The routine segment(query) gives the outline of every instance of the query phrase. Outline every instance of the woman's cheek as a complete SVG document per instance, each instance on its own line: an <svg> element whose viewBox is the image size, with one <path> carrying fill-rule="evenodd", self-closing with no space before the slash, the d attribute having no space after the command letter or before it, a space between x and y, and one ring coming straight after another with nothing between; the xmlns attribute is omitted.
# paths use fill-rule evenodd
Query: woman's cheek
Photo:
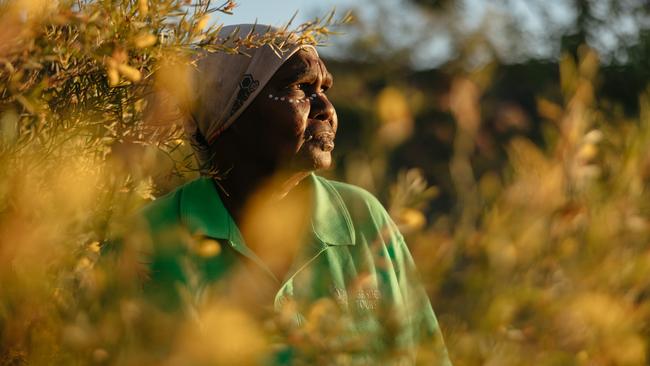
<svg viewBox="0 0 650 366"><path fill-rule="evenodd" d="M304 134L306 128L309 112L309 107L304 105L295 105L292 109L290 118L288 120L292 121L294 136L302 138Z"/></svg>

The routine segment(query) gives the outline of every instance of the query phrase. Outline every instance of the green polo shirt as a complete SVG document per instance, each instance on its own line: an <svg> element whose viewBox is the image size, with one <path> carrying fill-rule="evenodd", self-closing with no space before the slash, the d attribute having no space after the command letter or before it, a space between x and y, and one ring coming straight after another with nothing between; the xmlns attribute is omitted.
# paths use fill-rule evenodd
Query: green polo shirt
<svg viewBox="0 0 650 366"><path fill-rule="evenodd" d="M361 363L374 363L373 357L382 358L380 354L390 347L399 347L407 364L414 364L419 355L428 354L426 364L450 365L436 318L426 294L418 280L414 263L402 236L384 208L374 196L359 187L329 180L312 174L308 177L313 193L313 211L310 231L302 251L284 279L278 280L259 257L247 246L241 233L222 202L214 184L209 178L198 178L147 205L142 212L154 245L150 258L150 280L145 287L146 292L165 309L172 310L180 306L183 291L194 296L224 278L240 261L250 261L277 283L278 290L272 305L279 312L288 298L302 304L313 304L324 299L331 299L345 315L347 330L368 340ZM201 256L192 251L188 241L209 237L221 243L222 249L214 256ZM288 351L281 356L282 363L291 363L292 352ZM295 320L299 325L307 320L299 313ZM435 360L430 364L431 354Z"/></svg>

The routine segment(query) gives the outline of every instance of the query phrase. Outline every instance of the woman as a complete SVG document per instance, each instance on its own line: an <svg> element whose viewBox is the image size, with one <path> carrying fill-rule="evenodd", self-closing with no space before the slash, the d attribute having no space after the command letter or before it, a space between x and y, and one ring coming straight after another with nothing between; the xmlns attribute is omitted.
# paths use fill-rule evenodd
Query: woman
<svg viewBox="0 0 650 366"><path fill-rule="evenodd" d="M328 350L361 364L386 363L413 364L417 356L430 355L426 364L450 365L431 304L417 279L413 261L402 236L378 200L361 188L320 177L313 172L329 168L338 122L335 110L325 94L334 81L313 46L293 44L280 56L268 46L247 50L248 55L209 54L199 60L193 82L194 97L188 109L185 127L203 172L203 176L152 202L143 212L154 245L150 257L150 279L146 292L165 309L175 310L188 301L209 297L227 301L262 317L272 314L292 314L280 326L285 330L313 329L314 314L334 314L336 346L328 345ZM223 35L239 29L240 34L260 33L272 28L263 26L241 25L223 28ZM287 362L304 354L294 346L279 351L279 359Z"/></svg>

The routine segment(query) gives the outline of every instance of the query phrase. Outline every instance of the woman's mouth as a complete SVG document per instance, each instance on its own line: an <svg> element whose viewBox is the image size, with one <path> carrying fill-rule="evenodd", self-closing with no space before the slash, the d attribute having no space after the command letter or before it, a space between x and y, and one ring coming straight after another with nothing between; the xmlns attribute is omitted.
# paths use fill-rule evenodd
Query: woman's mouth
<svg viewBox="0 0 650 366"><path fill-rule="evenodd" d="M334 148L334 142L335 134L328 123L324 122L325 123L316 123L309 126L305 133L305 138L304 142L307 144L313 144L317 146L322 150L326 152L331 152Z"/></svg>

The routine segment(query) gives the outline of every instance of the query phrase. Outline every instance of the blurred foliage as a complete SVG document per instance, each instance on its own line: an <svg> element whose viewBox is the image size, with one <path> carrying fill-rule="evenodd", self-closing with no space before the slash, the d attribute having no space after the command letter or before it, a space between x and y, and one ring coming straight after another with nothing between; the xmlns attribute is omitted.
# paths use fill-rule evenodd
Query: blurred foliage
<svg viewBox="0 0 650 366"><path fill-rule="evenodd" d="M464 53L436 70L411 70L406 52L418 42L394 51L398 57L376 58L383 43L366 42L355 60L327 62L337 81L330 93L340 118L336 169L326 174L366 188L383 199L407 239L440 321L452 360L457 365L647 365L650 342L650 281L648 181L650 177L650 93L647 84L647 30L628 46L630 61L602 63L586 37L566 48L559 60L530 60L514 65L466 62L472 53ZM296 330L291 309L264 322L220 299L197 300L188 320L162 311L139 296L138 280L143 274L138 255L146 242L131 236L119 256L106 263L96 261L110 233L125 233L119 222L143 204L197 174L179 128L147 108L147 93L166 85L181 85L194 49L207 48L216 52L237 52L214 37L220 28L207 20L210 13L233 11L231 1L217 6L178 0L142 1L33 1L0 1L0 207L0 365L38 364L255 364L284 341L303 348L306 359L323 364L341 321L330 303L322 300L307 310L307 327ZM326 19L297 27L305 42L318 42L334 20ZM218 243L207 240L194 247L199 256L212 257L222 253ZM238 47L280 43L286 32L261 39L244 39ZM435 11L453 11L453 1L417 1L419 7L432 5ZM457 47L472 47L467 38L461 38ZM344 350L336 362L346 364ZM246 286L240 279L230 286Z"/></svg>
<svg viewBox="0 0 650 366"><path fill-rule="evenodd" d="M138 284L143 272L139 256L145 244L141 237L129 237L118 257L104 264L98 263L99 253L112 235L126 235L124 221L141 205L196 174L190 148L185 144L179 124L158 117L166 115L150 105L150 94L161 88L182 85L197 49L212 52L243 52L245 47L268 45L280 51L289 36L302 43L319 44L330 32L329 27L349 21L333 19L334 14L292 28L288 26L263 36L231 35L226 39L217 38L221 27L210 19L213 12L230 13L236 4L230 0L214 6L210 1L158 0L71 1L9 0L0 2L0 202L0 365L105 364L151 364L166 358L172 364L185 364L183 354L193 352L209 360L216 350L221 363L229 364L242 353L231 346L247 339L248 357L239 364L248 364L266 349L261 329L246 314L231 309L218 312L218 304L198 319L204 323L229 329L225 343L186 346L176 351L173 334L182 333L189 340L206 335L197 333L197 323L170 316L143 300ZM197 249L206 256L218 255L218 248L208 243Z"/></svg>
<svg viewBox="0 0 650 366"><path fill-rule="evenodd" d="M576 57L566 52L558 66L559 80L544 80L555 88L537 96L532 114L524 105L494 97L494 88L503 88L497 76L509 66L488 65L470 72L450 71L439 73L434 87L413 75L411 83L389 81L367 70L365 74L343 70L354 65L331 63L338 82L331 95L341 115L342 132L356 119L366 131L353 130L342 137L344 149L360 144L369 148L340 156L338 168L345 180L366 187L390 202L391 212L405 234L437 310L453 362L457 365L647 365L648 338L647 255L650 227L646 188L650 163L649 91L642 92L637 101L639 112L635 115L625 111L617 102L598 97L599 57L593 49L583 46ZM439 186L427 188L426 180L439 182Z"/></svg>
<svg viewBox="0 0 650 366"><path fill-rule="evenodd" d="M646 262L649 234L647 203L648 169L650 165L648 109L650 105L647 66L647 6L638 2L569 1L556 3L577 9L574 27L553 29L553 20L541 17L546 30L558 32L543 47L558 47L559 57L505 57L489 43L496 39L514 52L537 42L506 14L487 15L482 24L513 21L510 33L493 33L489 27L466 29L461 19L474 11L463 1L413 1L434 30L450 26L452 35L450 60L434 69L413 68L413 57L427 41L419 35L409 38L384 17L362 19L362 30L340 55L348 57L327 63L337 79L331 94L340 116L342 136L336 148L346 150L338 159L338 172L345 180L366 187L386 201L405 233L440 320L453 363L459 365L648 365L649 341ZM616 19L627 18L638 29L636 35L623 35L609 55L599 56L598 27L612 27ZM549 7L545 2L526 2L533 9ZM396 143L383 139L387 124ZM487 58L477 57L476 50L491 50ZM389 46L396 38L402 46L397 51ZM429 189L413 181L435 183ZM418 200L418 192L436 192ZM415 194L412 199L404 199L404 191ZM508 0L489 3L515 4Z"/></svg>

